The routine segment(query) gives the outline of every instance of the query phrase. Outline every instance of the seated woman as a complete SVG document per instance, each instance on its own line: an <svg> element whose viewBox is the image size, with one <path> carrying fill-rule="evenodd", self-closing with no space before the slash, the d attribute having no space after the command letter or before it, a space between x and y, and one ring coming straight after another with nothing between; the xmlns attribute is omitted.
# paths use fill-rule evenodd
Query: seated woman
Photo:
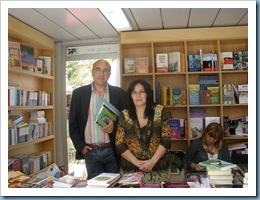
<svg viewBox="0 0 260 200"><path fill-rule="evenodd" d="M167 118L162 112L163 107L160 105L154 105L153 98L150 86L145 80L135 80L130 85L128 89L128 109L123 110L120 115L118 129L116 135L116 145L117 151L121 156L120 171L121 175L127 173L131 173L141 171L143 172L143 183L158 183L169 179L170 175L170 160L167 152L170 147L171 142L170 135L170 129Z"/></svg>
<svg viewBox="0 0 260 200"><path fill-rule="evenodd" d="M204 171L205 167L201 166L198 164L199 162L211 159L220 159L226 161L231 162L231 159L227 144L226 143L223 139L224 135L224 132L222 126L218 123L210 123L205 129L201 137L191 142L191 143L185 157L186 165L186 166L189 171L189 172L196 171Z"/></svg>

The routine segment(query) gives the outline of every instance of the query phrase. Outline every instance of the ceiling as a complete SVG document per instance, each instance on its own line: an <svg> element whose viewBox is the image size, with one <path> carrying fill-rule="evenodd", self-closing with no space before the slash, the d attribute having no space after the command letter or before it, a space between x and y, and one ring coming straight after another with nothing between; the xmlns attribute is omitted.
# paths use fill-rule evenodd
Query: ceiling
<svg viewBox="0 0 260 200"><path fill-rule="evenodd" d="M79 42L93 40L104 40L112 38L119 39L119 34L104 16L99 9L95 8L8 8L8 14L24 22L30 26L36 29L52 38L57 42ZM124 11L132 26L134 31L156 30L169 29L191 28L212 27L237 26L248 25L248 8L124 8L123 11Z"/></svg>

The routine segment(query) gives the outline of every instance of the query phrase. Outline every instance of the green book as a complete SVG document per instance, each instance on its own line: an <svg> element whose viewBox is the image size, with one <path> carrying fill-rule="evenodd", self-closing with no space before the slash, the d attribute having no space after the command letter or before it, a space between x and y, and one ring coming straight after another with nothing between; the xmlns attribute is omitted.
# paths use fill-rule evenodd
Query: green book
<svg viewBox="0 0 260 200"><path fill-rule="evenodd" d="M97 107L97 111L94 118L94 121L98 124L103 127L107 126L109 122L108 121L106 118L107 117L111 119L112 121L116 121L120 114L120 112L110 103L106 100L102 98L99 103Z"/></svg>
<svg viewBox="0 0 260 200"><path fill-rule="evenodd" d="M237 165L229 162L218 159L209 159L211 160L207 160L199 163L199 165L207 167L214 168L220 170L224 170L232 168L237 167Z"/></svg>

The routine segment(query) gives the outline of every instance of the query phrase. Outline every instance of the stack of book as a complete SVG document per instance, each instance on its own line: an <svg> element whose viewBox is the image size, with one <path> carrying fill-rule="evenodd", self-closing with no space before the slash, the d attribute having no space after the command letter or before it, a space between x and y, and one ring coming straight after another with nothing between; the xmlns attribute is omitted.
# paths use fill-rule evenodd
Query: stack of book
<svg viewBox="0 0 260 200"><path fill-rule="evenodd" d="M98 175L87 181L87 188L106 188L110 187L117 182L117 181L120 177L120 174L118 173L102 173Z"/></svg>
<svg viewBox="0 0 260 200"><path fill-rule="evenodd" d="M237 167L232 169L233 175L234 173L234 183L238 185L241 185L241 187L246 188L248 187L248 164L238 164L238 166Z"/></svg>
<svg viewBox="0 0 260 200"><path fill-rule="evenodd" d="M216 186L221 185L233 185L233 177L232 170L229 168L230 169L220 170L213 168L207 168L207 173L208 177Z"/></svg>
<svg viewBox="0 0 260 200"><path fill-rule="evenodd" d="M233 185L233 177L232 168L238 167L236 166L238 165L229 162L218 159L210 159L212 160L207 160L199 163L199 165L205 166L207 169L207 174L209 178L216 186L223 185Z"/></svg>

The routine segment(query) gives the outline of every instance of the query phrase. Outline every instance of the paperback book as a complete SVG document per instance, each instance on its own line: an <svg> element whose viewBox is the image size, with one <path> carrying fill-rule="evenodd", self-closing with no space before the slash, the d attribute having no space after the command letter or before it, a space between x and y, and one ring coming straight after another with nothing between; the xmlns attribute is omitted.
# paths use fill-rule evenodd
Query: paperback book
<svg viewBox="0 0 260 200"><path fill-rule="evenodd" d="M207 160L199 163L199 165L207 167L214 168L220 170L230 169L236 167L237 165L230 162L225 161L218 159L209 159L211 160Z"/></svg>
<svg viewBox="0 0 260 200"><path fill-rule="evenodd" d="M81 179L78 177L73 176L68 174L69 175L66 175L56 180L54 180L53 187L66 188L72 187L74 185Z"/></svg>
<svg viewBox="0 0 260 200"><path fill-rule="evenodd" d="M118 173L106 173L104 172L89 180L88 181L88 186L86 187L102 187L106 188L113 184L114 183L120 178L120 174Z"/></svg>
<svg viewBox="0 0 260 200"><path fill-rule="evenodd" d="M140 172L135 172L137 173L133 173L125 174L119 179L118 184L125 185L140 185L141 187L142 183L142 173Z"/></svg>
<svg viewBox="0 0 260 200"><path fill-rule="evenodd" d="M111 119L112 121L116 121L120 114L120 111L117 109L109 102L103 98L102 97L97 107L97 111L94 117L94 121L98 124L103 127L105 127L108 123L107 117Z"/></svg>

